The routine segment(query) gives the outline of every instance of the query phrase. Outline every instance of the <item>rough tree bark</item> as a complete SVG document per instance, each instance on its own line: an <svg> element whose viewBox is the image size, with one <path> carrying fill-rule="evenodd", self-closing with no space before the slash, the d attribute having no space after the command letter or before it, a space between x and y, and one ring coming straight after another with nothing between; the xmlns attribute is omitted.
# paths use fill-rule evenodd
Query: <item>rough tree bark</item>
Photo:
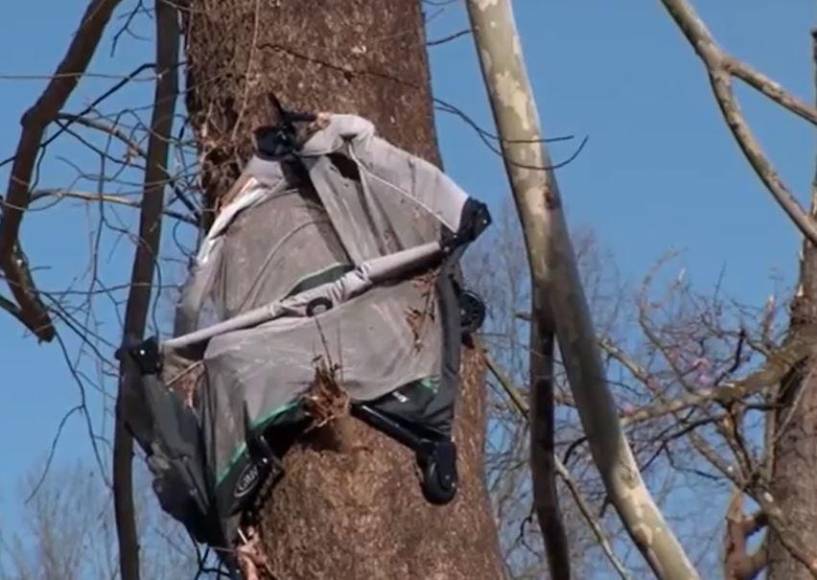
<svg viewBox="0 0 817 580"><path fill-rule="evenodd" d="M777 427L776 441L767 452L772 453L772 495L786 516L789 529L783 533L796 534L805 546L817 547L817 422L817 362L812 358L791 386L781 388L779 409L774 420ZM804 237L800 264L799 287L792 305L790 333L798 333L814 329L817 324L817 247ZM781 540L780 535L771 530L769 535L768 576L771 580L795 580L814 577L813 573L794 557ZM810 216L817 224L817 170L812 185ZM813 59L815 66L815 88L817 84L817 32L813 32Z"/></svg>
<svg viewBox="0 0 817 580"><path fill-rule="evenodd" d="M227 190L249 152L252 127L275 121L267 96L273 92L285 106L296 109L356 113L372 119L381 134L395 144L432 161L440 162L435 138L422 13L419 1L393 0L190 0L186 17L188 77L188 106L201 148L206 195L215 208L219 194ZM287 474L261 508L260 536L275 578L356 578L492 579L504 576L493 518L483 480L484 398L482 358L476 351L464 351L463 384L455 434L460 452L461 491L449 507L432 507L421 497L412 454L386 437L347 417L333 425L331 437L317 437L293 448L284 460Z"/></svg>
<svg viewBox="0 0 817 580"><path fill-rule="evenodd" d="M817 175L812 188L811 211L806 212L778 175L744 117L732 87L732 77L739 79L788 111L817 126L817 109L797 99L778 84L722 49L688 0L660 0L700 58L708 73L714 96L726 123L756 174L804 237L800 266L798 290L792 303L788 344L804 341L809 348L792 371L776 387L775 409L767 414L765 464L772 468L759 479L754 473L746 483L750 492L762 508L769 523L768 546L768 578L783 580L817 577L817 558L814 553L817 542L817 497L814 492L817 482L817 378L811 338L817 325ZM758 480L768 487L757 486Z"/></svg>
<svg viewBox="0 0 817 580"><path fill-rule="evenodd" d="M569 567L563 556L564 532L552 526L559 514L553 483L552 414L548 412L547 401L552 399L551 373L552 343L550 338L555 330L567 375L594 460L611 501L616 508L628 533L658 577L677 579L698 578L696 572L645 486L618 417L616 407L608 386L588 305L579 276L574 252L562 207L560 192L547 149L541 141L539 118L524 63L510 0L469 0L467 4L475 41L501 142L504 160L521 220L529 258L533 288L531 387L532 468L536 503L548 547L552 573L557 578L569 578Z"/></svg>

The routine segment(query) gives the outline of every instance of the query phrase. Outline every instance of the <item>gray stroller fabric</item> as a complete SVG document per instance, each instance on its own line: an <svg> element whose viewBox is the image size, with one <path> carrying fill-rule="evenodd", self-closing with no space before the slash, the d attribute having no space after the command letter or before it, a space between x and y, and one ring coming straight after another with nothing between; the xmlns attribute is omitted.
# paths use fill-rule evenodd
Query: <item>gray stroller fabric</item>
<svg viewBox="0 0 817 580"><path fill-rule="evenodd" d="M206 370L197 394L208 465L218 486L245 451L247 429L260 430L294 407L314 386L317 368L322 364L337 365L338 381L353 401L371 401L415 381L440 378L445 328L435 284L443 232L458 232L468 196L434 166L375 137L372 123L353 115L330 115L326 126L313 134L298 153L309 179L293 174L284 163L255 157L245 166L237 196L221 212L200 248L177 309L174 338L162 344L168 368L177 369L200 356Z"/></svg>

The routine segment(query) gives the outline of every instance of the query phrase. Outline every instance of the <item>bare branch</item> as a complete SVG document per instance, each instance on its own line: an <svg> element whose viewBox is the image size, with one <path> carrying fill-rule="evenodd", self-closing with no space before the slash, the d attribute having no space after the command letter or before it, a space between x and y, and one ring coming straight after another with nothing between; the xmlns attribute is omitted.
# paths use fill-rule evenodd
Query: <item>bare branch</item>
<svg viewBox="0 0 817 580"><path fill-rule="evenodd" d="M45 306L41 301L29 273L26 261L19 246L18 237L22 216L29 203L30 181L45 128L54 120L72 92L90 62L107 24L120 0L93 0L88 6L79 28L55 74L37 101L21 118L23 129L17 148L8 186L0 228L0 265L5 273L12 292L21 308L21 312L26 324L41 340L50 341L54 335L54 329Z"/></svg>
<svg viewBox="0 0 817 580"><path fill-rule="evenodd" d="M633 423L681 411L710 402L727 403L740 400L778 384L795 366L812 352L814 337L809 335L791 334L780 347L771 353L770 357L762 367L743 379L725 382L718 386L698 389L671 400L659 402L627 414L623 422ZM638 365L621 350L608 341L600 340L602 349L624 366L635 378L645 384L650 378L649 373Z"/></svg>
<svg viewBox="0 0 817 580"><path fill-rule="evenodd" d="M817 126L817 110L789 93L779 84L740 60L730 56L726 60L726 65L732 74L753 88L759 91L778 104L812 124Z"/></svg>
<svg viewBox="0 0 817 580"><path fill-rule="evenodd" d="M142 203L128 199L120 195L99 194L91 192L69 191L58 189L51 190L46 189L44 190L38 190L32 193L31 198L32 203L40 199L50 197L59 198L71 198L91 202L100 202L111 203L136 208L140 208ZM195 218L182 213L167 209L163 209L162 213L167 216L191 225L198 227L199 223Z"/></svg>
<svg viewBox="0 0 817 580"><path fill-rule="evenodd" d="M630 576L622 563L615 554L598 521L568 469L559 458L554 455L554 468L567 487L605 554L618 574L623 579L628 579ZM499 382L505 392L511 400L516 410L526 421L530 423L529 406L523 397L505 374L487 353L484 357L489 370Z"/></svg>
<svg viewBox="0 0 817 580"><path fill-rule="evenodd" d="M508 126L496 105L497 91L491 81L490 62L495 57L488 52L496 52L501 35L515 35L511 7L502 3L491 17L480 5L469 1L468 9L475 42L480 55L487 88L493 104L502 153L528 242L528 254L534 289L532 293L532 310L536 316L530 330L530 464L532 476L534 504L539 525L545 541L551 577L558 579L570 579L570 559L566 533L558 502L554 456L555 425L553 396L554 392L553 371L555 323L549 299L542 251L546 249L547 240L543 223L534 224L532 216L539 208L532 209L530 196L536 185L548 191L553 175L548 169L551 165L538 134L538 122L534 122L535 113L529 108L516 115L523 114L531 130L523 133ZM516 83L527 82L520 62L512 61L508 69L513 69ZM523 176L523 172L530 173L529 167L522 167L520 163L541 168L533 185ZM502 23L501 28L488 31L486 22L490 19L493 24ZM514 142L510 140L526 140L527 143Z"/></svg>
<svg viewBox="0 0 817 580"><path fill-rule="evenodd" d="M499 382L501 386L513 403L518 412L527 419L529 414L529 406L524 397L500 368L496 364L491 356L485 353L484 357L488 369Z"/></svg>
<svg viewBox="0 0 817 580"><path fill-rule="evenodd" d="M614 553L613 549L604 533L598 520L582 494L580 489L567 468L558 458L554 458L557 472L567 487L605 554L613 567L621 578L625 580L631 578L623 564Z"/></svg>
<svg viewBox="0 0 817 580"><path fill-rule="evenodd" d="M426 45L430 47L445 44L466 35L471 34L471 29L465 29L449 35L442 38L427 42Z"/></svg>
<svg viewBox="0 0 817 580"><path fill-rule="evenodd" d="M790 110L813 122L817 119L817 111L789 96L777 85L725 53L718 45L706 26L686 0L662 0L663 4L687 38L706 67L716 101L730 130L753 169L777 202L803 234L813 243L817 245L817 226L783 182L766 156L743 115L733 91L732 82L733 75L748 83Z"/></svg>
<svg viewBox="0 0 817 580"><path fill-rule="evenodd" d="M538 114L525 68L511 5L508 0L489 2L469 0L467 6L472 30L502 147L503 157L524 231L532 280L531 379L532 390L543 389L540 393L533 393L532 403L552 404L552 392L543 390L551 384L545 364L555 328L568 379L595 463L601 474L604 485L629 534L657 576L670 578L698 578L695 570L643 482L631 448L624 434L605 375L587 302L578 272L574 251L563 212L557 180L552 170L532 171L526 167L552 167L545 144L532 143L540 138ZM546 412L531 408L535 422L548 419ZM536 460L537 439L532 437L532 461ZM532 425L532 431L549 427ZM537 483L534 479L534 497L537 493ZM563 571L551 569L553 575ZM547 484L538 489L549 489Z"/></svg>
<svg viewBox="0 0 817 580"><path fill-rule="evenodd" d="M148 155L141 147L141 146L114 125L110 125L99 119L93 119L85 116L65 113L61 113L57 115L57 119L63 120L82 125L109 134L124 144L128 149L128 154L144 158Z"/></svg>
<svg viewBox="0 0 817 580"><path fill-rule="evenodd" d="M25 325L25 322L23 318L19 307L11 301L4 297L0 295L0 309L5 311Z"/></svg>
<svg viewBox="0 0 817 580"><path fill-rule="evenodd" d="M160 248L161 226L169 149L178 85L177 67L180 35L177 9L163 0L156 0L156 30L157 78L152 116L139 227L139 240L134 261L124 323L124 340L126 344L140 340L144 336L156 262ZM117 536L119 544L120 568L123 580L139 580L139 549L134 507L132 473L133 439L124 424L130 413L128 386L124 381L126 361L120 369L120 385L116 406L116 418L114 438L113 481Z"/></svg>

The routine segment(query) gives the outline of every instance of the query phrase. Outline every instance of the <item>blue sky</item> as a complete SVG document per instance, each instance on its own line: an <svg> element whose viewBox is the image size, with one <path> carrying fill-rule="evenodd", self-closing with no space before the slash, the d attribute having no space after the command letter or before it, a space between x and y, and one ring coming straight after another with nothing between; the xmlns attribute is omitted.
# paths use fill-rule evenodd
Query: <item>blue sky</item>
<svg viewBox="0 0 817 580"><path fill-rule="evenodd" d="M688 274L701 289L710 287L725 268L723 291L741 301L760 304L775 288L792 283L799 241L793 229L750 170L719 116L700 62L657 1L517 0L514 5L545 134L589 136L588 145L576 161L557 172L571 225L592 229L626 277L636 282L667 250L681 250ZM40 346L11 318L0 312L0 455L0 518L17 517L14 503L21 474L48 450L60 417L80 399L56 344ZM813 1L721 0L696 6L722 45L807 100L813 100L810 28L815 24ZM54 69L86 4L84 0L30 0L0 5L0 156L12 155L19 133L19 117L41 91L45 81L9 79L2 75L46 75ZM32 263L39 268L36 279L44 287L61 287L85 265L76 258L87 253L88 237L82 209L62 205L26 216L22 241ZM786 182L805 205L814 168L815 152L812 128L742 87L738 92L748 118ZM480 143L471 129L452 116L440 115L437 126L446 169L467 191L499 208L509 193L500 160ZM471 39L465 37L430 49L434 94L469 113L483 126L490 126L490 118ZM96 72L124 72L153 57L149 42L130 39L113 59L109 37L91 67ZM440 7L428 6L430 40L467 27L462 5L455 3ZM58 450L61 461L90 454L83 423L76 415L68 424ZM42 170L42 183L65 186L75 173L55 156ZM115 274L128 271L132 246L121 242L106 257L106 267ZM113 81L99 80L83 83L68 108L75 110ZM69 141L58 152L72 162L88 159ZM152 88L146 83L126 96L147 105ZM550 151L556 161L570 156L573 144L554 145ZM116 335L116 318L107 314L103 319L108 336ZM0 184L8 181L7 167L0 169ZM98 414L100 397L90 396Z"/></svg>

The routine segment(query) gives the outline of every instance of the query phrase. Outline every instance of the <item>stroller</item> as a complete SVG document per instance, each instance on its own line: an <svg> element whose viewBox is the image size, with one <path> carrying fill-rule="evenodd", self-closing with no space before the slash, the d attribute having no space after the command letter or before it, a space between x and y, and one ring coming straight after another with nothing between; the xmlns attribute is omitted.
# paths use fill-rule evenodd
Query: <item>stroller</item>
<svg viewBox="0 0 817 580"><path fill-rule="evenodd" d="M372 122L354 115L285 114L280 125L256 129L256 151L227 196L227 201L202 242L178 303L172 339L126 345L118 352L126 371L122 394L126 424L146 454L162 508L184 524L195 540L229 550L235 541L241 516L263 483L283 476L277 434L309 423L316 416L309 404L316 389L329 387L348 398L350 413L414 450L422 472L422 491L430 503L445 504L455 496L457 486L456 453L452 432L462 340L480 327L486 311L479 297L463 288L458 266L462 253L492 221L485 205L469 197L437 168L376 136ZM181 377L195 377L195 393L189 401L170 387Z"/></svg>

